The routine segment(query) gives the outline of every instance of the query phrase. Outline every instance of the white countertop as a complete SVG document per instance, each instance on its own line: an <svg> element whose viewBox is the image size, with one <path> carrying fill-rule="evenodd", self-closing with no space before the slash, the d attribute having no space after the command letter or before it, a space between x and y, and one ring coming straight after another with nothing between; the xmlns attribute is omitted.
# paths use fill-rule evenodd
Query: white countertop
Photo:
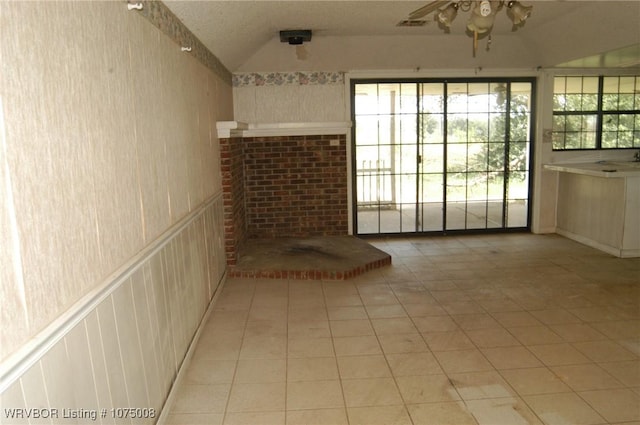
<svg viewBox="0 0 640 425"><path fill-rule="evenodd" d="M640 177L640 162L606 161L599 161L594 163L567 163L545 164L543 168L555 171L594 176L597 177L611 178Z"/></svg>

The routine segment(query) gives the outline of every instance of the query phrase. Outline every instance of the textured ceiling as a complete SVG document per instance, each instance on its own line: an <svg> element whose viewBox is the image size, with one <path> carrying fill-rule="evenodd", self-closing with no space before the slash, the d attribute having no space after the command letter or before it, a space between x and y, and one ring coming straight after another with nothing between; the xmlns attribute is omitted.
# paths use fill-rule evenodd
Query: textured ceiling
<svg viewBox="0 0 640 425"><path fill-rule="evenodd" d="M278 36L280 29L312 29L313 37L396 36L418 35L426 37L443 35L430 14L427 26L407 28L395 26L399 22L407 18L409 13L425 5L425 1L249 1L241 0L212 1L169 1L164 2L206 46L232 71L236 70L265 45ZM554 30L559 33L570 31L568 24L578 29L587 28L588 33L596 37L602 36L596 29L602 29L601 22L585 22L567 21L568 17L576 13L580 16L581 8L594 8L594 4L615 4L611 1L590 2L576 1L523 1L524 5L534 5L533 14L524 27L516 32L511 32L511 22L504 11L499 11L493 31L494 35L524 38L535 41L538 37L542 39ZM451 30L452 34L464 33L468 14L460 12ZM628 45L640 43L640 39L629 40ZM544 50L548 46L534 46L539 50ZM597 17L599 13L593 13L589 16ZM634 22L640 22L639 14ZM566 60L575 58L568 56Z"/></svg>

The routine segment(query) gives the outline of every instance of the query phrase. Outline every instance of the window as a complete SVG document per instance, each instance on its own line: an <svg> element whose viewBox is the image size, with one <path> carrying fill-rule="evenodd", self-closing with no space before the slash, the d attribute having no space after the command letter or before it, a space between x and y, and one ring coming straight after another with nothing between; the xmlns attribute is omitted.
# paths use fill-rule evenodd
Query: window
<svg viewBox="0 0 640 425"><path fill-rule="evenodd" d="M560 150L640 148L640 76L559 76L554 79L553 114L553 150Z"/></svg>

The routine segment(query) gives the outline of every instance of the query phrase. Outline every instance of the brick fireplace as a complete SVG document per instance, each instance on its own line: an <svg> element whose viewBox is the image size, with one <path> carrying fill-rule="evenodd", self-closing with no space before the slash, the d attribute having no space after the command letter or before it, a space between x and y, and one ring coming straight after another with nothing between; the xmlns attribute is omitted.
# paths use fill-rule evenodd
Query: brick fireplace
<svg viewBox="0 0 640 425"><path fill-rule="evenodd" d="M348 235L348 201L347 138L348 124L339 129L326 126L308 128L297 124L292 128L251 128L240 123L219 123L219 138L221 149L221 165L225 219L225 240L227 264L232 266L237 263L239 249L250 239L286 237L339 236ZM226 132L224 126L233 130Z"/></svg>

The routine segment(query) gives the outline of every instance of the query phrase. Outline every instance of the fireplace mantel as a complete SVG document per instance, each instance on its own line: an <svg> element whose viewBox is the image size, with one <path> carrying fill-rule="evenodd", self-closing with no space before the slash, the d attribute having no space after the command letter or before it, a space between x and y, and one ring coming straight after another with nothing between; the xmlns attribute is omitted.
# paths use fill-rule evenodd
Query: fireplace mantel
<svg viewBox="0 0 640 425"><path fill-rule="evenodd" d="M268 137L287 136L310 135L325 135L348 134L351 128L351 122L307 122L285 123L258 123L254 124L235 121L218 121L217 126L218 138L241 137Z"/></svg>

